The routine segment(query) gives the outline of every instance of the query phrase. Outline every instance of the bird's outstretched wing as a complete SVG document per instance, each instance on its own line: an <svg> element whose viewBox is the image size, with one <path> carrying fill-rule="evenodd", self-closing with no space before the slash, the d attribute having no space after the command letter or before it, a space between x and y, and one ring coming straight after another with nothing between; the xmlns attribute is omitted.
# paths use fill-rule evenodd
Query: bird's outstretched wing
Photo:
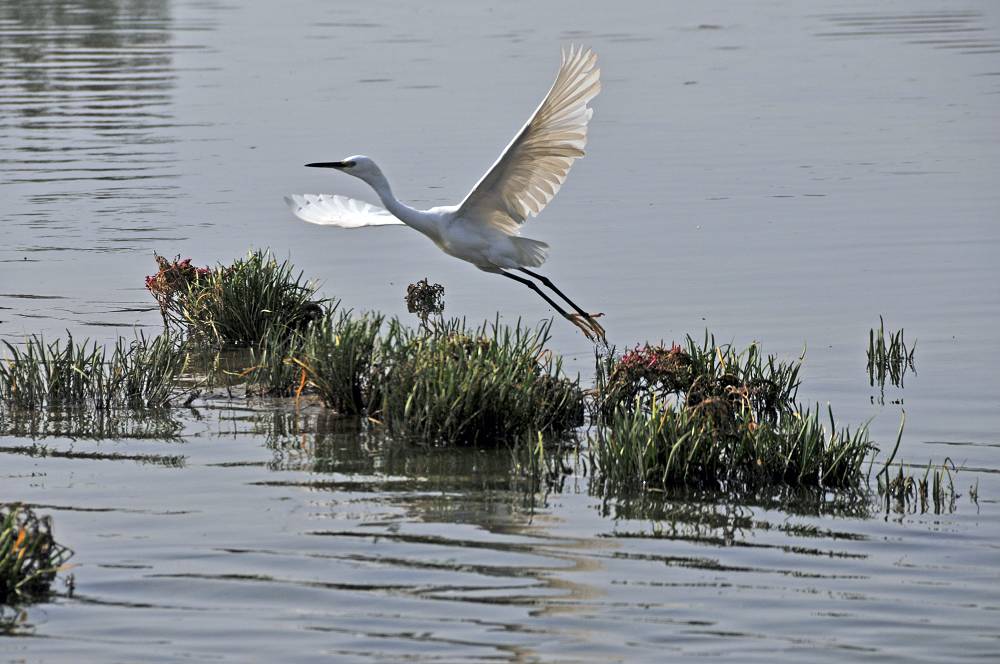
<svg viewBox="0 0 1000 664"><path fill-rule="evenodd" d="M359 200L340 195L320 194L294 194L284 199L298 219L314 224L335 226L345 228L356 228L370 226L404 224L384 208Z"/></svg>
<svg viewBox="0 0 1000 664"><path fill-rule="evenodd" d="M550 90L535 112L494 164L473 189L459 207L457 215L482 219L508 233L516 234L529 215L537 215L553 198L564 181L574 161L583 156L587 137L587 125L594 111L586 105L601 89L596 54L588 49L570 47L569 52L563 51L561 67Z"/></svg>

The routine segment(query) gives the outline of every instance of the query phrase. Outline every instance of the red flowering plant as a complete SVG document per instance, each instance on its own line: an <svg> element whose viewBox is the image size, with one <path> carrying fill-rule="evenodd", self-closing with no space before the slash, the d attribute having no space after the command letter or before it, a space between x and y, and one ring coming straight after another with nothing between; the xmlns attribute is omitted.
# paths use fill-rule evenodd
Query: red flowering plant
<svg viewBox="0 0 1000 664"><path fill-rule="evenodd" d="M192 266L190 257L182 260L178 254L172 261L164 257L153 253L158 269L155 274L146 276L145 281L146 288L157 301L165 326L183 328L185 324L185 318L183 312L183 298L189 294L191 290L206 282L208 277L212 272L211 268Z"/></svg>
<svg viewBox="0 0 1000 664"><path fill-rule="evenodd" d="M798 363L784 363L771 356L764 357L755 343L739 354L730 346L717 346L714 340L707 337L702 345L689 338L685 346L644 345L635 347L617 358L611 356L598 370L598 402L601 416L610 417L616 409L650 409L655 401L662 405L670 396L676 397L675 406L708 416L713 421L744 421L752 426L764 419L773 421L782 413L793 409L798 383Z"/></svg>
<svg viewBox="0 0 1000 664"><path fill-rule="evenodd" d="M232 263L211 268L193 266L190 259L175 257L173 261L154 254L158 269L157 273L146 278L146 287L158 302L165 325L174 328L190 340L202 344L223 347L251 347L260 345L266 338L286 338L301 331L324 314L327 300L313 300L318 286L305 280L301 273L296 274L289 261L278 262L267 250L253 250Z"/></svg>
<svg viewBox="0 0 1000 664"><path fill-rule="evenodd" d="M635 402L636 397L651 393L663 397L684 391L690 386L692 379L692 364L690 355L680 345L651 345L647 343L627 351L617 358L610 357L601 376L598 402L607 416L619 405L629 406Z"/></svg>

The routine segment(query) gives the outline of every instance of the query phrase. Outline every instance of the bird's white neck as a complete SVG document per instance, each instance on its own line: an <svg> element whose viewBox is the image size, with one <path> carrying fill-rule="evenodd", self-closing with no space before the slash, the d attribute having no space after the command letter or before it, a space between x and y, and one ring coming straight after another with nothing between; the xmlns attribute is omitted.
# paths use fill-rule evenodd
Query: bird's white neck
<svg viewBox="0 0 1000 664"><path fill-rule="evenodd" d="M386 209L395 216L406 223L419 211L401 202L395 197L385 176L380 171L369 174L363 178L375 191Z"/></svg>

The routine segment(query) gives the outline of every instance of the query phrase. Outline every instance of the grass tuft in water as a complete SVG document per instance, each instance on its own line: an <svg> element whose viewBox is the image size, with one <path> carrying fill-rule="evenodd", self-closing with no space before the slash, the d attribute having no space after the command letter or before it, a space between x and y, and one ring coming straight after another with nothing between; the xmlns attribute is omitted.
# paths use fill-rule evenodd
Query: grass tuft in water
<svg viewBox="0 0 1000 664"><path fill-rule="evenodd" d="M167 406L175 391L178 378L184 368L185 358L169 335L162 335L151 340L141 334L131 341L121 338L110 351L86 340L78 344L69 333L66 340L47 342L40 336L30 336L22 346L4 341L7 357L0 361L0 407L30 409L70 406L82 406L102 410L156 408Z"/></svg>
<svg viewBox="0 0 1000 664"><path fill-rule="evenodd" d="M396 433L442 443L491 444L520 440L539 432L558 438L566 435L583 422L583 396L578 379L570 379L563 374L561 360L544 349L550 335L548 324L533 330L519 325L511 327L495 323L470 330L461 320L444 321L430 333L417 333L393 320L378 351L372 379L372 405L370 414Z"/></svg>
<svg viewBox="0 0 1000 664"><path fill-rule="evenodd" d="M291 361L301 372L300 390L305 384L315 390L325 405L342 414L359 414L367 410L372 389L372 368L375 355L380 345L379 333L383 323L383 317L379 315L368 315L355 318L348 312L343 312L335 316L331 311L308 329Z"/></svg>
<svg viewBox="0 0 1000 664"><path fill-rule="evenodd" d="M453 444L509 442L542 432L554 438L564 437L583 423L583 394L578 381L564 376L560 361L543 348L549 339L548 326L532 329L495 324L469 329L462 320L442 321L429 328L410 329L395 319L386 324L382 316L369 314L360 316L329 310L305 331L286 338L270 338L261 348L253 365L244 373L255 393L286 396L315 395L329 408L346 415L363 414L392 433L432 442Z"/></svg>
<svg viewBox="0 0 1000 664"><path fill-rule="evenodd" d="M271 335L289 335L303 330L323 313L321 302L315 301L316 287L304 280L302 273L296 275L289 261L278 262L267 251L255 250L230 265L211 268L196 268L190 264L190 259L169 261L157 255L158 272L146 278L146 286L158 302L166 325L195 341L217 346L246 347L256 346Z"/></svg>
<svg viewBox="0 0 1000 664"><path fill-rule="evenodd" d="M52 534L50 517L39 517L29 508L16 504L0 506L0 604L44 596L48 591L60 568L72 555L72 551L56 542Z"/></svg>
<svg viewBox="0 0 1000 664"><path fill-rule="evenodd" d="M913 347L908 347L904 338L904 330L892 331L886 336L884 321L880 315L880 326L869 330L869 343L867 351L867 368L871 387L878 386L883 389L887 382L896 387L902 387L904 378L907 371L915 371L914 361L915 349L915 341Z"/></svg>
<svg viewBox="0 0 1000 664"><path fill-rule="evenodd" d="M800 362L784 363L771 356L764 357L755 343L739 353L730 346L719 346L708 335L700 345L689 337L685 347L643 346L616 357L612 355L598 362L596 400L597 437L590 446L604 483L623 488L683 486L748 491L755 487L780 484L828 487L846 487L862 479L863 463L875 449L864 426L854 430L837 428L831 410L827 429L818 406L808 410L796 403Z"/></svg>
<svg viewBox="0 0 1000 664"><path fill-rule="evenodd" d="M920 468L899 464L896 473L883 472L878 475L878 494L882 499L886 513L893 512L900 514L932 512L936 514L953 512L958 494L955 489L954 476L957 470L951 459L947 458L938 466L929 461L920 475Z"/></svg>

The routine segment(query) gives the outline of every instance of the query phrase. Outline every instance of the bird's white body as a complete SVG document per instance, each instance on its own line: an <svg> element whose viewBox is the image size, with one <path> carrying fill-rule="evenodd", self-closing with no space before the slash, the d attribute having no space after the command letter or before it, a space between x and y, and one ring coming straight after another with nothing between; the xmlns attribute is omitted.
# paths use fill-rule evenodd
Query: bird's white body
<svg viewBox="0 0 1000 664"><path fill-rule="evenodd" d="M571 48L563 59L556 81L536 111L490 169L461 204L418 210L399 201L393 194L388 181L377 164L367 157L357 156L324 165L340 169L368 183L380 198L383 208L338 195L294 195L286 199L296 216L311 223L352 228L377 225L405 224L429 237L442 251L487 271L540 266L547 256L548 246L543 242L520 237L520 227L528 217L536 215L555 196L574 160L584 155L587 125L592 113L587 103L600 91L599 71L596 67L596 56L589 50Z"/></svg>
<svg viewBox="0 0 1000 664"><path fill-rule="evenodd" d="M419 210L398 201L380 167L367 156L353 156L337 162L314 163L307 166L335 168L363 180L373 188L384 207L338 195L295 194L285 199L295 215L306 222L350 228L404 224L428 236L443 252L470 263L484 271L498 273L529 286L590 337L594 334L603 339L603 329L587 314L562 294L549 280L526 269L541 266L547 257L548 244L520 236L520 226L531 216L537 215L557 193L575 160L583 156L592 111L587 105L601 89L595 54L588 50L571 48L564 55L555 81L538 108L489 170L460 204ZM504 270L520 270L536 277L575 308L578 314L569 314L532 282Z"/></svg>

